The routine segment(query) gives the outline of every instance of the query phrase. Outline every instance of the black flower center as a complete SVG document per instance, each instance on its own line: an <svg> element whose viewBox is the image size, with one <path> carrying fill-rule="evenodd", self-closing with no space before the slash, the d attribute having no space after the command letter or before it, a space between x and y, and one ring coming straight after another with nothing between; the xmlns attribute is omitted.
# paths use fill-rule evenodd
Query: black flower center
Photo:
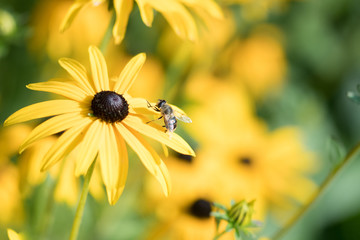
<svg viewBox="0 0 360 240"><path fill-rule="evenodd" d="M239 162L241 165L248 166L252 166L253 164L253 160L249 157L241 157L239 158Z"/></svg>
<svg viewBox="0 0 360 240"><path fill-rule="evenodd" d="M128 109L129 105L123 96L112 91L101 91L95 95L91 103L91 108L95 117L97 117L106 122L111 123L122 121L129 113Z"/></svg>
<svg viewBox="0 0 360 240"><path fill-rule="evenodd" d="M209 218L212 209L211 204L212 203L204 199L198 199L191 205L189 210L190 214L198 218L204 219L205 218Z"/></svg>

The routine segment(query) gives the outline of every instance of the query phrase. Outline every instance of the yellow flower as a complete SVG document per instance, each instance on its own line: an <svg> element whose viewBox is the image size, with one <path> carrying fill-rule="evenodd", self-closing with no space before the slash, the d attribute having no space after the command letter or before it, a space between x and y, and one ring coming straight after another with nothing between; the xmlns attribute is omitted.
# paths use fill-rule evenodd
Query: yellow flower
<svg viewBox="0 0 360 240"><path fill-rule="evenodd" d="M185 39L196 40L198 37L198 33L195 19L190 12L195 12L200 18L204 19L209 15L215 18L222 18L222 14L221 10L213 0L169 0L165 1L155 0L135 0L140 10L141 17L145 25L151 28L154 16L154 10L160 12L168 22L176 33L176 34ZM113 4L116 12L116 21L113 30L113 35L116 43L120 43L124 38L129 16L133 8L134 0L113 0ZM81 9L88 5L92 5L97 6L106 0L75 0L62 23L60 29L61 31L65 31L69 27L76 16Z"/></svg>
<svg viewBox="0 0 360 240"><path fill-rule="evenodd" d="M215 236L216 228L215 219L209 215L212 210L211 201L226 203L230 201L230 199L222 187L217 184L217 175L213 172L207 171L206 166L197 161L198 157L192 158L192 156L171 154L171 156L166 160L173 185L172 195L165 199L160 197L154 181L150 179L146 183L146 196L145 203L153 213L154 208L159 221L158 226L152 229L148 234L148 239L164 239L160 236L165 235L170 239L185 239L189 240L196 239L211 239ZM223 236L224 239L232 239L233 234L229 233ZM223 171L223 167L219 166L218 171Z"/></svg>
<svg viewBox="0 0 360 240"><path fill-rule="evenodd" d="M226 83L227 79L217 78L208 73L201 72L193 75L189 80L185 89L187 98L198 103L198 106L194 105L188 108L189 115L197 122L187 126L195 137L199 140L201 144L216 144L219 140L221 141L226 138L230 141L240 136L245 137L245 133L249 130L256 131L264 127L262 122L258 121L254 114L254 104L244 88L242 88L232 83ZM238 135L238 131L234 131L234 127L239 131L244 130L244 134Z"/></svg>
<svg viewBox="0 0 360 240"><path fill-rule="evenodd" d="M0 166L3 161L1 161L1 159L7 159L11 157L12 155L17 154L19 147L21 144L25 139L30 132L32 128L28 125L24 124L20 124L18 125L0 129L0 164Z"/></svg>
<svg viewBox="0 0 360 240"><path fill-rule="evenodd" d="M7 235L8 233L9 240L23 240L24 238L22 234L18 234L18 233L11 229L7 229Z"/></svg>
<svg viewBox="0 0 360 240"><path fill-rule="evenodd" d="M48 56L52 61L56 61L63 56L70 56L81 60L87 56L87 49L83 47L91 44L96 45L100 44L103 37L106 31L107 26L110 19L106 6L102 6L97 8L89 8L85 11L79 14L79 19L73 23L71 29L69 29L64 33L60 33L58 28L62 21L64 16L73 2L74 1L69 0L54 1L42 0L37 2L32 14L30 21L32 32L31 37L29 40L29 47L32 52L38 56L42 56L44 50Z"/></svg>
<svg viewBox="0 0 360 240"><path fill-rule="evenodd" d="M23 215L23 211L21 199L21 195L19 187L19 174L18 169L11 163L6 164L0 167L0 197L1 201L0 208L0 225L7 225L21 222Z"/></svg>
<svg viewBox="0 0 360 240"><path fill-rule="evenodd" d="M221 188L223 192L227 191L232 198L238 201L243 199L250 200L256 199L256 206L255 219L262 220L271 207L283 216L292 212L288 210L294 210L294 206L289 199L303 204L315 189L315 185L307 176L316 169L316 160L311 152L307 151L303 144L300 130L295 127L284 127L269 131L263 121L256 117L253 103L243 89L233 83L207 75L198 75L190 80L186 89L187 97L198 102L199 106L192 106L187 112L191 115L193 122L189 127L192 133L199 141L200 146L197 152L196 164L198 169L202 169L202 173L212 176L214 188ZM170 169L172 175L176 176Z"/></svg>
<svg viewBox="0 0 360 240"><path fill-rule="evenodd" d="M284 81L287 68L286 58L282 44L282 36L280 31L276 27L269 25L263 25L256 28L252 33L249 38L243 40L237 43L236 49L234 49L231 64L231 68L234 78L238 82L245 85L255 97L259 98L272 91L277 90L281 87Z"/></svg>
<svg viewBox="0 0 360 240"><path fill-rule="evenodd" d="M46 154L42 163L42 170L46 170L65 157L77 147L77 160L75 164L75 176L85 175L96 157L100 163L102 178L106 187L109 203L115 205L124 188L128 170L128 159L125 141L137 154L148 171L155 176L162 186L165 195L169 194L170 184L168 171L164 163L158 155L139 133L156 140L181 153L185 154L194 155L193 149L179 136L175 133L170 137L165 132L163 127L155 123L146 124L150 119L139 113L146 111L150 114L155 111L148 109L146 99L132 97L127 93L141 68L145 60L145 54L140 54L131 59L119 76L113 80L109 80L105 59L98 48L90 46L89 51L92 74L88 75L86 69L76 60L64 58L59 60L60 65L71 75L72 79L55 79L42 83L31 84L26 87L33 90L44 91L59 94L69 99L59 100L52 100L34 104L19 110L13 114L5 121L5 126L34 119L53 116L35 128L24 142L20 148L20 153L34 142L42 138L64 131L64 132Z"/></svg>

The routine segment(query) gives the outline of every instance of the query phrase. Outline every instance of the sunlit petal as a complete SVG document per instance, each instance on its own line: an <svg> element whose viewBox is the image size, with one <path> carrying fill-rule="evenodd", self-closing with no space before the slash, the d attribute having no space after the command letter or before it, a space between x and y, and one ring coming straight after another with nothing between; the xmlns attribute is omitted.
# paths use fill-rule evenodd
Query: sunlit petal
<svg viewBox="0 0 360 240"><path fill-rule="evenodd" d="M78 158L76 162L75 169L75 175L77 176L86 174L90 166L95 159L95 158L98 153L100 144L104 141L104 130L106 123L96 120L92 122L89 128L85 133L84 138L79 147L78 152Z"/></svg>
<svg viewBox="0 0 360 240"><path fill-rule="evenodd" d="M91 2L91 0L87 0L89 1L75 1L75 3L73 3L62 22L60 27L60 31L63 32L69 27L79 12L87 3Z"/></svg>
<svg viewBox="0 0 360 240"><path fill-rule="evenodd" d="M164 132L163 128L157 124L151 122L147 124L147 119L139 115L136 116L132 115L128 115L126 119L123 120L123 122L139 132L162 143L163 143L171 148L176 151L183 154L195 156L195 153L185 140L175 133L172 133L171 136Z"/></svg>
<svg viewBox="0 0 360 240"><path fill-rule="evenodd" d="M85 68L82 64L75 60L68 58L60 58L59 63L70 75L73 79L74 80L79 83L79 84L85 91L91 95L95 94L94 88L91 84L91 83L88 79L88 74Z"/></svg>
<svg viewBox="0 0 360 240"><path fill-rule="evenodd" d="M120 159L120 150L118 146L113 128L112 124L104 126L104 140L102 143L101 149L99 152L99 156L101 169L104 183L106 187L112 189L118 186L119 173Z"/></svg>
<svg viewBox="0 0 360 240"><path fill-rule="evenodd" d="M124 188L127 176L128 170L128 164L127 151L124 139L120 136L118 132L114 126L109 125L107 140L104 141L103 149L107 151L100 151L100 157L102 173L107 190L109 203L112 205L116 202L121 195Z"/></svg>
<svg viewBox="0 0 360 240"><path fill-rule="evenodd" d="M140 11L141 17L143 21L146 26L151 27L153 21L154 15L152 7L150 5L146 4L146 2L142 0L136 0Z"/></svg>
<svg viewBox="0 0 360 240"><path fill-rule="evenodd" d="M98 48L94 46L90 46L89 48L89 52L91 68L94 85L97 92L99 92L105 90L109 90L109 80L107 67L106 62L103 55L99 49Z"/></svg>
<svg viewBox="0 0 360 240"><path fill-rule="evenodd" d="M113 34L115 41L116 44L119 44L123 39L125 35L126 29L128 22L129 16L133 8L133 0L114 0L114 6L116 14L116 20L115 24L113 28Z"/></svg>
<svg viewBox="0 0 360 240"><path fill-rule="evenodd" d="M149 104L145 99L141 98L131 98L133 97L127 98L125 97L130 107L136 111L136 113L142 114L155 115L161 115L161 113L157 111L154 110L153 107L149 107L148 104ZM153 103L150 103L151 106L155 106L157 104Z"/></svg>
<svg viewBox="0 0 360 240"><path fill-rule="evenodd" d="M46 170L55 164L62 159L68 154L80 143L83 138L85 133L87 130L87 126L93 122L89 118L85 118L78 121L76 126L73 127L64 132L58 139L54 145L50 149L45 156L42 162L42 171Z"/></svg>
<svg viewBox="0 0 360 240"><path fill-rule="evenodd" d="M58 94L67 98L80 102L84 100L88 95L82 88L78 87L71 82L57 81L54 78L53 81L51 81L36 83L27 85L26 87L32 90L48 92Z"/></svg>
<svg viewBox="0 0 360 240"><path fill-rule="evenodd" d="M20 147L19 152L21 153L31 144L40 139L60 132L68 129L74 126L75 125L85 117L83 116L82 116L77 113L67 113L69 114L64 114L57 116L51 118L39 125L34 129L24 141L23 143Z"/></svg>
<svg viewBox="0 0 360 240"><path fill-rule="evenodd" d="M80 112L84 110L83 106L79 103L75 101L71 100L52 100L33 104L23 108L17 111L7 118L4 123L4 126L6 126L35 119L46 117L67 113Z"/></svg>
<svg viewBox="0 0 360 240"><path fill-rule="evenodd" d="M139 157L142 162L149 172L158 180L161 185L166 196L168 196L170 192L171 187L170 183L170 179L168 171L165 165L156 152L152 148L137 132L132 130L124 125L125 124L119 123L121 124L115 124L119 132L124 138L129 145L136 153Z"/></svg>
<svg viewBox="0 0 360 240"><path fill-rule="evenodd" d="M146 58L146 54L144 53L140 53L131 59L124 68L121 73L115 85L114 90L116 92L122 94L127 92L132 85L142 67L145 62Z"/></svg>

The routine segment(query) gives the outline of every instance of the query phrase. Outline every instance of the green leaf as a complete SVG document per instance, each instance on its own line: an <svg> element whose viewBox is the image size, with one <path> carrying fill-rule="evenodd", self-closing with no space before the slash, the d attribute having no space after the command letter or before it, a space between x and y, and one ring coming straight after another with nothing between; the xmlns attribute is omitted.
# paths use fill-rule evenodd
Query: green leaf
<svg viewBox="0 0 360 240"><path fill-rule="evenodd" d="M227 210L226 206L223 205L215 202L211 203L217 208L221 209L222 210L227 211Z"/></svg>

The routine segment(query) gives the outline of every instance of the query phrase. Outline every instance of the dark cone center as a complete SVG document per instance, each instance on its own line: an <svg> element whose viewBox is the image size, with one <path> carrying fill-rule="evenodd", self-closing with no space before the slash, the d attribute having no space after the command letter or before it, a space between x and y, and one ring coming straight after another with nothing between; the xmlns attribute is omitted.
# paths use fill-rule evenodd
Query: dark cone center
<svg viewBox="0 0 360 240"><path fill-rule="evenodd" d="M205 218L209 218L212 209L211 204L212 203L208 201L203 199L198 199L191 205L189 210L191 215L195 216L195 217L203 219Z"/></svg>
<svg viewBox="0 0 360 240"><path fill-rule="evenodd" d="M123 120L127 116L129 112L128 110L129 106L127 102L123 96L112 91L103 91L96 94L93 99L91 103L91 107L94 116L106 122L111 123L119 122Z"/></svg>
<svg viewBox="0 0 360 240"><path fill-rule="evenodd" d="M253 164L253 160L249 157L241 157L239 158L239 162L241 165L248 166L252 166Z"/></svg>

